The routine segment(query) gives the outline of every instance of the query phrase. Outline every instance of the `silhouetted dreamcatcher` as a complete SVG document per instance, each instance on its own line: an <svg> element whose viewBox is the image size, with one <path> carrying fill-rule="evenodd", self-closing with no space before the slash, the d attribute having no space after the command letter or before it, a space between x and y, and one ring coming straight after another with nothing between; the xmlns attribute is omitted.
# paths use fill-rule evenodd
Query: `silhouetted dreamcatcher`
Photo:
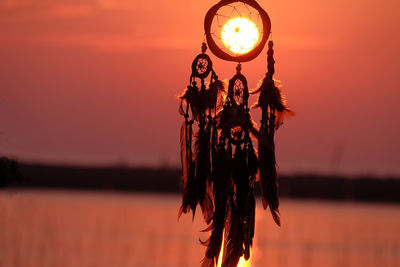
<svg viewBox="0 0 400 267"><path fill-rule="evenodd" d="M229 81L227 93L212 67L212 62L206 53L207 45L203 43L202 52L193 60L189 86L181 96L180 112L185 118L181 131L181 148L183 191L183 198L179 216L192 210L194 216L198 203L208 227L205 231L211 231L210 238L202 243L208 247L201 266L216 266L223 242L224 249L222 266L237 266L241 255L248 261L254 233L255 203L254 189L257 173L261 187L263 208L269 207L275 222L280 226L277 176L275 157L274 133L282 122L284 113L291 112L285 104L280 92L273 78L274 71L273 44L270 40L267 54L268 72L258 88L250 93L259 94L258 101L254 106L262 109L262 117L260 129L253 121L249 112L248 104L249 92L246 78L241 72L241 62L251 61L261 53L270 35L271 25L269 17L257 2L253 0L234 1L222 0L207 12L204 24L206 41L213 54L224 60L237 62L236 73ZM252 138L258 141L258 157L253 145ZM193 135L193 125L196 121L197 133Z"/></svg>

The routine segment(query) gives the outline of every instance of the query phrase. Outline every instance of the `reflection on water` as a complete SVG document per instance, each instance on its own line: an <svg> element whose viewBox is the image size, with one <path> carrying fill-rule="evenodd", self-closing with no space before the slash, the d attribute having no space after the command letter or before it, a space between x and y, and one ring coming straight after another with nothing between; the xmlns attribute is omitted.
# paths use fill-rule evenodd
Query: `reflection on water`
<svg viewBox="0 0 400 267"><path fill-rule="evenodd" d="M12 193L2 191L0 197L0 266L41 266L89 267L96 266L136 266L140 267L153 266L199 266L205 249L198 241L199 236L204 240L208 234L198 232L205 227L198 215L192 224L191 216L184 215L177 222L177 212L180 205L180 196L171 196L120 194L114 193L22 191ZM399 266L400 258L400 212L399 205L342 203L306 201L283 199L281 204L282 228L275 226L268 213L258 207L256 211L256 231L250 263L246 262L242 266L260 267L269 266L279 267L342 266L362 267L383 266Z"/></svg>
<svg viewBox="0 0 400 267"><path fill-rule="evenodd" d="M237 267L250 267L251 265L251 258L247 261L245 261L244 257L241 257L237 265ZM222 263L222 259L224 250L224 246L221 246L221 250L219 255L217 267L221 267ZM222 243L224 243L224 237L223 235Z"/></svg>
<svg viewBox="0 0 400 267"><path fill-rule="evenodd" d="M251 263L251 259L250 259L247 261L246 262L242 256L239 262L237 267L248 267L252 266Z"/></svg>

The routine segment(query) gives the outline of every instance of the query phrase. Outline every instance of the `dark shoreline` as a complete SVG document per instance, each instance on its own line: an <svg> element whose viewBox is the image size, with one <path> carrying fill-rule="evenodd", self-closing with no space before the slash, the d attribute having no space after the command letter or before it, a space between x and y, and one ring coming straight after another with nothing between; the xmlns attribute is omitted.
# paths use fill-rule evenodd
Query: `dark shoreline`
<svg viewBox="0 0 400 267"><path fill-rule="evenodd" d="M111 167L89 167L30 164L19 163L20 178L8 186L12 188L89 190L101 190L135 192L180 193L181 189L180 169L164 168L147 168ZM367 176L349 177L328 175L300 174L298 175L281 175L279 180L281 197L354 201L383 202L400 202L400 179L392 177L378 177Z"/></svg>

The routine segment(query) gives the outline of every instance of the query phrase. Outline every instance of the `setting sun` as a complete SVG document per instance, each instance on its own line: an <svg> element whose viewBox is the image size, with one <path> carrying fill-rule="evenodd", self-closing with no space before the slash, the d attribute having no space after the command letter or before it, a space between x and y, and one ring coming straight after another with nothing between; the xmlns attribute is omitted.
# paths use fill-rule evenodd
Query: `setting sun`
<svg viewBox="0 0 400 267"><path fill-rule="evenodd" d="M222 29L221 33L221 37L222 41L227 48L234 53L239 54L243 54L248 52L253 49L257 42L259 38L259 33L256 25L250 20L246 18L239 17L228 20L225 24Z"/></svg>

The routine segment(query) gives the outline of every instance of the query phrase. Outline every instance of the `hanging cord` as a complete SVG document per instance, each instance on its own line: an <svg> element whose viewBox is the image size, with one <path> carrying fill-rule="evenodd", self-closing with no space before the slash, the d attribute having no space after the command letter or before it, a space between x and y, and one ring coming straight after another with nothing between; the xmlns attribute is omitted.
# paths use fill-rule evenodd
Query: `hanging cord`
<svg viewBox="0 0 400 267"><path fill-rule="evenodd" d="M237 74L241 74L242 66L241 68L241 64L239 61L236 68Z"/></svg>

